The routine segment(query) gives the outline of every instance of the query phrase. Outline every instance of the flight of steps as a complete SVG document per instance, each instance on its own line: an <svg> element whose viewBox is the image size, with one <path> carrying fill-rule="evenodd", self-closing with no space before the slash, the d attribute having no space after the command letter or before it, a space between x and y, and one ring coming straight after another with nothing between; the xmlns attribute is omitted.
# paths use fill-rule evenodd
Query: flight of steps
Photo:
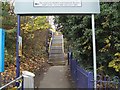
<svg viewBox="0 0 120 90"><path fill-rule="evenodd" d="M60 34L54 34L52 38L52 41L49 53L49 63L52 63L54 65L64 65L65 64L64 57L64 42L63 35L59 33Z"/></svg>

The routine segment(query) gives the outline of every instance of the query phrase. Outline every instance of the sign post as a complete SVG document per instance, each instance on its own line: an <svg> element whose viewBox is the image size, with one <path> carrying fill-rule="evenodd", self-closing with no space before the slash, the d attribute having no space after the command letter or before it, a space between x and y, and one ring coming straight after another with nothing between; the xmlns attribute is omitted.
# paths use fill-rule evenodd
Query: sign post
<svg viewBox="0 0 120 90"><path fill-rule="evenodd" d="M4 72L4 52L5 40L5 33L3 29L0 29L0 72Z"/></svg>
<svg viewBox="0 0 120 90"><path fill-rule="evenodd" d="M2 84L2 78L1 73L4 72L4 53L5 39L5 31L4 30L0 28L0 87Z"/></svg>
<svg viewBox="0 0 120 90"><path fill-rule="evenodd" d="M20 15L17 15L17 35L16 48L16 77L17 79L20 75L20 62L19 49L19 43L20 29ZM16 83L17 86L20 84Z"/></svg>
<svg viewBox="0 0 120 90"><path fill-rule="evenodd" d="M93 49L93 63L94 67L93 65L94 71L94 86L95 90L96 88L97 82L96 84L97 80L97 72L96 67L97 69L96 62L96 47L95 34L95 25L94 14L92 14L92 35Z"/></svg>

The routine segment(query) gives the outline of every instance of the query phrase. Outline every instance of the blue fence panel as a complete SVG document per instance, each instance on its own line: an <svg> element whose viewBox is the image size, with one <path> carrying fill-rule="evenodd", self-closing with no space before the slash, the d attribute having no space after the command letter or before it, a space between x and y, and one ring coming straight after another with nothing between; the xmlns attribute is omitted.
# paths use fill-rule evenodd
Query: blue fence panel
<svg viewBox="0 0 120 90"><path fill-rule="evenodd" d="M4 30L0 28L0 72L4 72L4 50L5 38L5 31Z"/></svg>
<svg viewBox="0 0 120 90"><path fill-rule="evenodd" d="M93 88L93 73L91 72L87 72L79 66L78 67L78 63L77 60L73 59L72 58L72 54L70 51L68 54L68 59L70 67L71 74L73 79L75 82L77 88Z"/></svg>
<svg viewBox="0 0 120 90"><path fill-rule="evenodd" d="M93 77L93 73L91 72L87 72L79 66L77 66L77 88L93 88L93 81L92 83Z"/></svg>
<svg viewBox="0 0 120 90"><path fill-rule="evenodd" d="M80 67L78 65L77 67L77 88L88 88L88 77L86 72L82 72Z"/></svg>
<svg viewBox="0 0 120 90"><path fill-rule="evenodd" d="M72 62L71 66L72 66L71 70L72 76L75 82L77 82L77 77L76 79L77 75L77 61L75 60L71 60L71 64Z"/></svg>
<svg viewBox="0 0 120 90"><path fill-rule="evenodd" d="M71 72L73 79L75 82L77 89L78 90L82 88L87 88L85 89L90 90L94 88L94 87L93 72L88 72L79 66L78 67L78 63L77 60L72 59L72 54L70 51L68 54L68 58ZM113 89L120 90L120 78L117 76L113 77L112 79L108 76L103 75L105 76L97 75L97 89L100 90L107 90L111 88L112 88L111 90Z"/></svg>

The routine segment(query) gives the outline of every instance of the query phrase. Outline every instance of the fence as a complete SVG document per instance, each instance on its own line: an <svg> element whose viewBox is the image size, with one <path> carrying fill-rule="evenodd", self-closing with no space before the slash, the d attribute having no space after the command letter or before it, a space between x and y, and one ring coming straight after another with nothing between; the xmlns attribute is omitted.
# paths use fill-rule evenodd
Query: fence
<svg viewBox="0 0 120 90"><path fill-rule="evenodd" d="M72 77L75 82L75 84L78 89L80 88L84 88L89 89L94 88L94 87L93 73L92 72L88 72L84 70L84 69L79 66L77 60L73 59L72 56L72 52L69 52L68 55L68 64L70 65L70 69ZM112 78L109 78L111 77L104 75L106 76L98 75L97 76L97 90L107 90L111 88L116 90L120 90L120 80L118 76L116 76Z"/></svg>
<svg viewBox="0 0 120 90"><path fill-rule="evenodd" d="M8 83L0 87L0 90L6 89L4 90L11 89L16 89L14 88L21 90L23 90L23 77L21 76L17 78L13 80L12 80ZM16 88L16 84L19 84L18 88L17 86Z"/></svg>
<svg viewBox="0 0 120 90"><path fill-rule="evenodd" d="M4 90L19 90L30 89L34 89L34 80L35 74L32 73L28 71L22 71L22 75L17 78L13 78L12 80L7 79L9 78L6 79L3 77L1 81L2 82L0 88L0 90L2 89L2 90L6 89ZM3 85L4 81L5 80L9 82L7 82L4 84ZM10 78L12 77L8 77ZM3 75L2 74L2 76L3 76Z"/></svg>
<svg viewBox="0 0 120 90"><path fill-rule="evenodd" d="M78 66L78 64L77 60L73 59L72 60L72 55L71 51L68 55L70 68L71 74L73 78L73 79L75 82L76 87L79 88L89 88L87 89L93 88L93 73L91 72L86 72L85 70Z"/></svg>
<svg viewBox="0 0 120 90"><path fill-rule="evenodd" d="M9 71L5 70L4 72L0 73L0 77L1 83L0 81L0 86L2 86L8 83L16 78L15 76L15 72L13 71ZM9 73L8 74L8 72L9 72Z"/></svg>
<svg viewBox="0 0 120 90"><path fill-rule="evenodd" d="M116 76L112 78L108 77L110 76L105 76L97 75L97 88L100 90L101 88L104 89L108 89L112 88L110 89L120 90L120 80L118 76Z"/></svg>

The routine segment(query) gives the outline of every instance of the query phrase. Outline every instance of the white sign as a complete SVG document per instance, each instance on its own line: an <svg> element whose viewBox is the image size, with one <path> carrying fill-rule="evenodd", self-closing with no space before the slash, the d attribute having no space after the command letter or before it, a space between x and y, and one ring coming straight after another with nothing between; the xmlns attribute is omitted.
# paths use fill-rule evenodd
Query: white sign
<svg viewBox="0 0 120 90"><path fill-rule="evenodd" d="M45 14L49 15L47 14L51 15L50 14L54 15L63 14L95 14L100 13L100 7L99 0L15 0L15 12L16 14L31 15L43 15L41 14L47 15Z"/></svg>
<svg viewBox="0 0 120 90"><path fill-rule="evenodd" d="M67 0L69 1L61 0L34 0L34 6L44 6L49 7L49 6L62 7L67 7L72 6L77 7L82 5L81 2L82 4L81 0Z"/></svg>

